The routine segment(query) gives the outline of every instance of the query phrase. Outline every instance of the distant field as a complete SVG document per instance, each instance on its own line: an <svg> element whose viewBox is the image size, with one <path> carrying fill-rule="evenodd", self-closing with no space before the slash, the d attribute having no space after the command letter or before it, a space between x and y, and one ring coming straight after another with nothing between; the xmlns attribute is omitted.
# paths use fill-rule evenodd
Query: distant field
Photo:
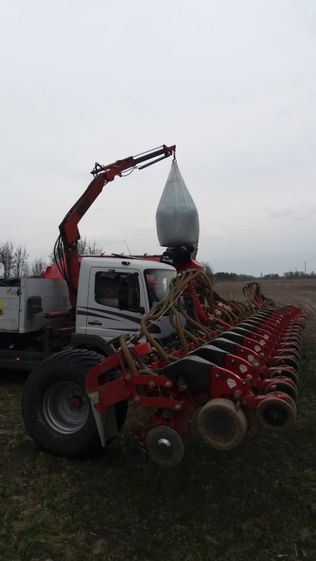
<svg viewBox="0 0 316 561"><path fill-rule="evenodd" d="M259 281L262 293L279 304L292 304L305 309L310 313L310 320L307 331L307 335L311 337L316 336L316 279L291 280L281 279L279 280L267 280ZM231 296L233 299L242 300L242 288L245 283L239 281L233 282L227 281L215 283L215 288L222 296L227 297Z"/></svg>
<svg viewBox="0 0 316 561"><path fill-rule="evenodd" d="M183 464L172 470L162 470L127 451L124 442L127 432L103 453L88 461L72 461L53 457L37 448L25 431L20 413L20 401L23 389L23 379L8 373L0 373L0 561L316 561L316 360L315 339L316 281L281 281L262 282L262 293L278 302L303 306L312 313L303 352L298 401L298 415L294 428L283 436L261 432L247 439L236 449L226 452L207 450L187 441ZM224 297L229 294L240 300L242 282L216 284L216 288Z"/></svg>
<svg viewBox="0 0 316 561"><path fill-rule="evenodd" d="M303 307L308 310L316 313L316 279L291 280L282 279L278 280L266 280L258 281L262 290L263 294L281 304L294 304ZM240 281L233 282L227 281L223 282L216 282L215 287L221 295L231 294L233 298L242 299L242 288L245 283Z"/></svg>

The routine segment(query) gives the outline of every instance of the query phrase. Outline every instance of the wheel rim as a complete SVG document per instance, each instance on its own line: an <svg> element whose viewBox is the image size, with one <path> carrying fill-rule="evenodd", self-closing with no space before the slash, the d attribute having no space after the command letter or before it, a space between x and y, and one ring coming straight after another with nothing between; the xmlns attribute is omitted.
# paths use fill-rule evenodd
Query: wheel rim
<svg viewBox="0 0 316 561"><path fill-rule="evenodd" d="M234 425L230 416L227 415L226 411L217 410L209 413L205 423L205 427L208 433L211 433L215 441L218 440L220 443L223 439L224 442L229 441L234 437L235 431Z"/></svg>
<svg viewBox="0 0 316 561"><path fill-rule="evenodd" d="M88 399L84 391L79 385L72 382L64 381L53 384L49 387L46 392L43 399L42 412L46 423L58 433L67 435L76 433L82 429L88 420L90 408Z"/></svg>

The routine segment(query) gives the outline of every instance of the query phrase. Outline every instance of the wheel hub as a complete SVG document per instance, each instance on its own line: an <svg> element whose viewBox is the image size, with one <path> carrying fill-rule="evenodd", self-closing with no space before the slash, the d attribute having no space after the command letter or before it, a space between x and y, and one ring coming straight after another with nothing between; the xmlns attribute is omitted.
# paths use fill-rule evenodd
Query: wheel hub
<svg viewBox="0 0 316 561"><path fill-rule="evenodd" d="M42 405L42 413L46 423L54 430L61 434L73 434L82 429L88 420L90 407L88 399L84 391L79 385L72 382L64 381L54 383L47 389L44 395Z"/></svg>

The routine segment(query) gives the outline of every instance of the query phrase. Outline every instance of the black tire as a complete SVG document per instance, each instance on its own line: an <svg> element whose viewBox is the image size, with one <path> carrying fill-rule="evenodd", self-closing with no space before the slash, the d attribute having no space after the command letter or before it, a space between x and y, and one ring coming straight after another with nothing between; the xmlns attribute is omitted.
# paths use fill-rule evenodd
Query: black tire
<svg viewBox="0 0 316 561"><path fill-rule="evenodd" d="M286 355L282 358L280 357L273 365L273 366L279 366L283 367L289 366L293 367L296 371L297 373L299 370L299 365L297 360L296 359Z"/></svg>
<svg viewBox="0 0 316 561"><path fill-rule="evenodd" d="M270 383L269 385L265 387L265 392L266 394L270 393L274 393L277 391L285 393L291 397L295 402L297 398L297 388L293 385L283 380L278 381L277 377L276 379L275 377L275 382Z"/></svg>
<svg viewBox="0 0 316 561"><path fill-rule="evenodd" d="M264 400L260 402L255 411L258 422L261 428L275 431L276 432L286 432L293 424L296 417L296 406L294 401L289 397L289 401L285 401L277 397L277 392L275 392L274 396L268 397Z"/></svg>
<svg viewBox="0 0 316 561"><path fill-rule="evenodd" d="M89 399L85 391L85 380L88 370L105 357L87 349L67 349L49 357L33 370L25 383L22 400L22 414L25 426L36 443L42 448L53 454L68 458L80 458L90 456L101 448L101 444ZM127 402L123 401L115 405L115 408L118 430L122 429L127 413Z"/></svg>
<svg viewBox="0 0 316 561"><path fill-rule="evenodd" d="M181 436L173 429L171 427L162 425L151 428L146 435L145 442L148 454L152 461L161 467L175 467L182 461L184 453L184 445Z"/></svg>
<svg viewBox="0 0 316 561"><path fill-rule="evenodd" d="M280 377L280 375L291 379L294 382L297 387L298 383L298 374L293 369L289 370L285 367L281 367L283 368L278 371L280 372L276 372L269 375L270 378L276 379Z"/></svg>
<svg viewBox="0 0 316 561"><path fill-rule="evenodd" d="M198 407L193 413L190 419L190 433L195 442L199 445L206 446L206 442L205 441L202 437L198 429L198 428L197 424L199 415L202 408L203 407Z"/></svg>

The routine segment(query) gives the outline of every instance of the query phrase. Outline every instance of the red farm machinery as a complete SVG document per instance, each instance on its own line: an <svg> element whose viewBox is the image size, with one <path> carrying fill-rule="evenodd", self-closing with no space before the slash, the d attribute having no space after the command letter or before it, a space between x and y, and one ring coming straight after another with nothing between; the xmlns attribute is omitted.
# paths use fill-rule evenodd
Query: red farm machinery
<svg viewBox="0 0 316 561"><path fill-rule="evenodd" d="M142 443L148 457L161 466L175 466L181 461L184 453L183 440L192 436L215 449L228 450L240 444L249 430L256 428L278 432L285 432L295 421L298 375L302 335L306 317L305 312L294 306L278 306L263 296L257 283L245 284L243 301L226 300L217 293L202 266L192 259L192 247L169 247L162 256L137 258L119 256L120 267L133 268L133 283L143 270L145 279L161 280L154 267L170 275L160 298L150 299L148 281L145 290L149 299L147 308L138 300L137 308L117 308L138 314L137 329L123 330L105 344L96 345L96 338L75 335L70 345L58 352L50 355L33 370L25 385L22 408L25 425L36 442L51 453L71 458L88 456L105 446L122 430L130 403L147 412L146 419L133 427L135 438ZM59 270L67 283L72 314L84 315L84 309L80 302L80 277L83 273L83 263L78 256L77 245L79 237L78 222L102 190L104 185L122 172L140 164L144 167L174 154L176 146L165 147L103 166L97 164L93 171L94 179L80 199L71 209L60 226L61 234L55 249ZM126 273L121 284L120 272L111 264L106 270L126 298ZM171 328L164 337L158 326L167 320ZM94 321L99 321L101 307L94 306ZM99 257L104 270L107 257Z"/></svg>

